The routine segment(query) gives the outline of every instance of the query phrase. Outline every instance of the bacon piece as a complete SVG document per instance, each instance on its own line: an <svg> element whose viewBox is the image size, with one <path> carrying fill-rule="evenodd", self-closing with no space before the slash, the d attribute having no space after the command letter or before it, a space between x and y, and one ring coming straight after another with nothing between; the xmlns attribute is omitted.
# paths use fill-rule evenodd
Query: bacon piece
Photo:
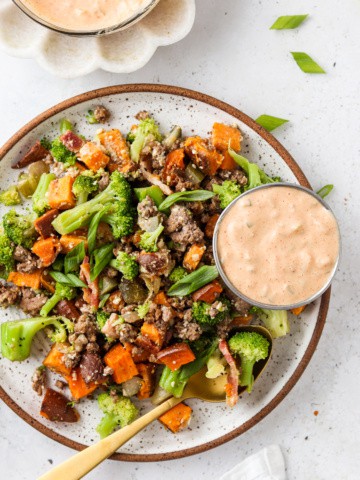
<svg viewBox="0 0 360 480"><path fill-rule="evenodd" d="M16 169L23 168L37 161L45 159L49 155L49 151L41 145L40 141L37 141L21 159L11 165L11 168Z"/></svg>
<svg viewBox="0 0 360 480"><path fill-rule="evenodd" d="M77 320L80 316L81 314L78 308L76 307L74 301L64 299L59 302L55 308L55 310L57 314L65 317L71 320Z"/></svg>
<svg viewBox="0 0 360 480"><path fill-rule="evenodd" d="M94 281L90 281L90 268L89 257L86 256L83 261L80 267L80 279L89 286L87 288L83 288L83 297L86 302L92 306L97 310L99 306L99 287L98 278Z"/></svg>
<svg viewBox="0 0 360 480"><path fill-rule="evenodd" d="M44 238L48 238L56 233L52 225L52 221L59 215L59 210L55 209L51 209L44 214L40 217L35 220L34 223L35 230Z"/></svg>
<svg viewBox="0 0 360 480"><path fill-rule="evenodd" d="M227 378L228 382L225 387L226 395L226 404L232 407L235 406L237 402L239 397L238 393L239 379L239 375L240 373L237 367L234 359L231 354L226 340L222 339L219 342L219 348L230 368L230 371Z"/></svg>
<svg viewBox="0 0 360 480"><path fill-rule="evenodd" d="M72 152L77 153L84 144L85 144L84 140L73 132L69 130L60 136L60 141L64 144L66 148Z"/></svg>

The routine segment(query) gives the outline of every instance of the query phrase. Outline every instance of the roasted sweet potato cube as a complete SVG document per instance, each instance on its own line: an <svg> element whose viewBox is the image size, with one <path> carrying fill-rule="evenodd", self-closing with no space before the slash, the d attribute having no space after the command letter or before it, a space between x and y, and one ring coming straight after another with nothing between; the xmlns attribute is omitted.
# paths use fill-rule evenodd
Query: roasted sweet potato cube
<svg viewBox="0 0 360 480"><path fill-rule="evenodd" d="M99 141L109 155L110 159L108 166L109 171L112 172L116 170L125 173L130 171L134 169L135 165L133 161L131 160L128 146L120 131L117 129L113 129L109 131L104 131L98 134Z"/></svg>
<svg viewBox="0 0 360 480"><path fill-rule="evenodd" d="M83 236L80 236L72 234L65 234L67 235L62 235L60 238L61 251L66 254L73 250L76 246L82 242L84 242L85 248L87 248L87 238Z"/></svg>
<svg viewBox="0 0 360 480"><path fill-rule="evenodd" d="M51 182L47 193L49 206L53 209L64 210L69 209L74 207L76 203L74 195L72 191L72 187L74 182L74 178L67 174L66 176L56 179Z"/></svg>
<svg viewBox="0 0 360 480"><path fill-rule="evenodd" d="M10 272L8 276L7 281L15 284L20 287L27 287L31 288L35 290L39 289L41 285L41 278L42 270L40 269L34 272L30 273L14 272Z"/></svg>
<svg viewBox="0 0 360 480"><path fill-rule="evenodd" d="M223 288L220 283L216 280L215 280L210 283L202 287L198 290L193 293L192 297L194 301L203 301L207 303L213 303L220 295L223 290Z"/></svg>
<svg viewBox="0 0 360 480"><path fill-rule="evenodd" d="M205 227L205 233L206 237L211 238L213 237L214 233L214 228L215 230L216 223L220 216L219 214L213 214L208 221Z"/></svg>
<svg viewBox="0 0 360 480"><path fill-rule="evenodd" d="M54 343L45 359L43 361L43 365L55 372L64 376L68 376L71 372L71 368L65 366L63 361L64 357L64 353L62 350L66 349L70 345L64 344L60 344Z"/></svg>
<svg viewBox="0 0 360 480"><path fill-rule="evenodd" d="M213 126L212 133L212 143L215 148L221 152L227 151L229 147L238 152L241 148L242 135L238 128L221 123L215 122Z"/></svg>
<svg viewBox="0 0 360 480"><path fill-rule="evenodd" d="M57 256L61 250L60 240L56 237L50 237L45 239L41 238L35 242L32 248L32 252L36 254L41 260L42 266L47 267L51 265L55 260Z"/></svg>
<svg viewBox="0 0 360 480"><path fill-rule="evenodd" d="M101 168L105 168L109 162L110 157L104 153L104 152L99 146L92 142L86 142L82 147L79 152L79 158L89 169L93 171L97 171Z"/></svg>
<svg viewBox="0 0 360 480"><path fill-rule="evenodd" d="M159 421L172 432L175 433L185 429L188 426L191 419L192 409L184 403L180 403L161 416L159 417Z"/></svg>
<svg viewBox="0 0 360 480"><path fill-rule="evenodd" d="M150 398L153 393L155 385L155 375L156 365L149 363L138 363L137 368L142 380L142 384L137 396L139 399L143 399Z"/></svg>
<svg viewBox="0 0 360 480"><path fill-rule="evenodd" d="M40 415L47 419L51 421L64 422L73 423L79 421L80 416L75 408L71 404L69 400L62 394L50 388L48 388L45 393L45 395L41 406Z"/></svg>
<svg viewBox="0 0 360 480"><path fill-rule="evenodd" d="M144 322L141 328L141 334L155 344L161 347L164 341L164 335L154 324L146 322Z"/></svg>
<svg viewBox="0 0 360 480"><path fill-rule="evenodd" d="M184 343L176 343L160 351L157 356L157 360L169 367L173 371L178 370L181 366L191 362L195 360L195 356L188 344Z"/></svg>
<svg viewBox="0 0 360 480"><path fill-rule="evenodd" d="M91 394L100 386L101 382L97 381L98 382L91 382L87 384L82 377L81 372L79 367L72 371L70 375L65 376L65 378L68 383L69 388L72 396L76 401ZM103 381L106 381L105 376Z"/></svg>
<svg viewBox="0 0 360 480"><path fill-rule="evenodd" d="M190 271L194 271L197 267L201 261L202 257L206 250L206 246L202 244L193 244L188 250L185 255L183 261L183 267Z"/></svg>
<svg viewBox="0 0 360 480"><path fill-rule="evenodd" d="M223 159L223 155L217 151L205 140L200 137L188 137L185 142L185 152L187 155L197 166L205 175L214 175L219 168L222 163Z"/></svg>
<svg viewBox="0 0 360 480"><path fill-rule="evenodd" d="M129 351L124 348L121 344L117 344L108 351L105 356L104 359L106 365L113 369L113 378L115 382L119 384L131 379L139 373Z"/></svg>
<svg viewBox="0 0 360 480"><path fill-rule="evenodd" d="M301 314L305 309L307 305L304 305L296 308L294 308L290 310L292 314L296 315L297 316Z"/></svg>
<svg viewBox="0 0 360 480"><path fill-rule="evenodd" d="M172 151L167 155L164 168L162 172L162 179L167 185L172 186L176 185L179 180L179 172L185 170L185 166L184 159L185 156L183 147Z"/></svg>

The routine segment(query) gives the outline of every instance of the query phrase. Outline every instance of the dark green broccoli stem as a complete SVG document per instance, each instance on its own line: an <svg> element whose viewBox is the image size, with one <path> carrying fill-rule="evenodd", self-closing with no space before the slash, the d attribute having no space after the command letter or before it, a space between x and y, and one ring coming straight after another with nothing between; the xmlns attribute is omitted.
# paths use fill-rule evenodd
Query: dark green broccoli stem
<svg viewBox="0 0 360 480"><path fill-rule="evenodd" d="M167 367L165 367L160 378L159 385L167 392L178 398L182 395L185 387L189 379L206 365L208 358L212 355L215 350L217 345L217 341L215 341L202 351L196 353L196 359L192 362L179 368L177 371L173 371Z"/></svg>
<svg viewBox="0 0 360 480"><path fill-rule="evenodd" d="M47 301L40 311L40 315L45 318L49 313L61 300L65 299L69 300L73 299L76 295L76 289L70 286L58 283L56 283L55 292L51 298Z"/></svg>
<svg viewBox="0 0 360 480"><path fill-rule="evenodd" d="M50 208L46 196L51 181L55 180L56 178L55 174L49 173L50 174L43 173L40 178L39 182L35 191L32 197L32 207L34 212L39 216L43 215L46 211L46 210Z"/></svg>
<svg viewBox="0 0 360 480"><path fill-rule="evenodd" d="M28 319L6 322L1 325L1 352L4 357L12 361L22 361L29 357L33 338L37 332L46 327L51 325L55 327L54 339L59 342L65 342L67 337L67 329L70 333L73 329L73 323L64 317L56 316L44 318L42 317L36 317Z"/></svg>
<svg viewBox="0 0 360 480"><path fill-rule="evenodd" d="M90 221L93 215L98 211L106 204L112 203L122 198L126 198L127 199L131 197L131 188L122 175L118 172L114 172L112 175L110 184L105 190L97 195L92 199L71 209L64 211L56 218L52 224L56 231L62 235L70 233L79 228L86 226Z"/></svg>

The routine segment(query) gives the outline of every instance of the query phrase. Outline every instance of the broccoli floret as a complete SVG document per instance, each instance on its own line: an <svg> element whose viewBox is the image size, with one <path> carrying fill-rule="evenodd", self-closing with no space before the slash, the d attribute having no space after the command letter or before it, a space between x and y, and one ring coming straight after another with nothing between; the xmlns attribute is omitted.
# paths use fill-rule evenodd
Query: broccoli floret
<svg viewBox="0 0 360 480"><path fill-rule="evenodd" d="M193 303L192 308L192 318L198 323L203 326L213 326L217 325L220 321L224 320L230 313L231 303L227 298L223 297L219 297L217 301L216 309L217 313L213 314L210 312L212 305L207 303L203 301L198 301Z"/></svg>
<svg viewBox="0 0 360 480"><path fill-rule="evenodd" d="M192 376L201 370L206 364L209 358L215 350L218 342L218 339L203 337L198 340L190 343L190 347L196 357L193 361L185 365L174 371L172 371L169 367L165 367L160 378L159 383L160 387L177 398L181 396L187 383L191 376Z"/></svg>
<svg viewBox="0 0 360 480"><path fill-rule="evenodd" d="M140 154L146 143L149 139L160 141L162 140L162 135L160 134L158 125L155 122L153 118L148 117L140 122L137 127L134 133L134 138L131 144L130 153L131 159L135 162L139 161Z"/></svg>
<svg viewBox="0 0 360 480"><path fill-rule="evenodd" d="M35 191L32 197L32 207L34 212L39 216L43 215L50 207L48 201L46 194L50 185L51 181L55 180L56 178L55 174L49 173L50 174L43 173L40 178L39 182Z"/></svg>
<svg viewBox="0 0 360 480"><path fill-rule="evenodd" d="M26 248L31 248L35 240L36 236L36 232L33 223L33 218L30 216L26 216L17 214L15 210L11 210L5 214L3 218L3 226L5 233L9 239L17 245L20 245Z"/></svg>
<svg viewBox="0 0 360 480"><path fill-rule="evenodd" d="M88 110L87 114L85 116L86 120L88 124L96 124L100 123L98 119L96 117L93 110Z"/></svg>
<svg viewBox="0 0 360 480"><path fill-rule="evenodd" d="M150 309L150 302L146 302L142 305L139 305L136 310L140 318L140 319L144 319L145 317L148 313Z"/></svg>
<svg viewBox="0 0 360 480"><path fill-rule="evenodd" d="M111 315L103 310L98 310L96 316L96 320L99 330L101 331L109 317Z"/></svg>
<svg viewBox="0 0 360 480"><path fill-rule="evenodd" d="M176 266L171 272L168 278L173 283L175 283L187 276L188 274L187 270L181 266Z"/></svg>
<svg viewBox="0 0 360 480"><path fill-rule="evenodd" d="M10 271L14 270L14 259L13 257L14 247L10 239L6 235L2 234L0 237L0 277L7 278Z"/></svg>
<svg viewBox="0 0 360 480"><path fill-rule="evenodd" d="M254 163L249 162L246 158L238 154L234 150L230 149L228 151L230 155L239 166L244 170L247 175L248 179L247 184L243 190L248 190L264 184L270 183L274 183L274 180L265 174L266 173L262 170Z"/></svg>
<svg viewBox="0 0 360 480"><path fill-rule="evenodd" d="M9 189L0 193L0 202L4 204L6 206L13 206L18 205L22 203L21 197L18 190L16 186L11 186Z"/></svg>
<svg viewBox="0 0 360 480"><path fill-rule="evenodd" d="M6 322L1 325L1 349L2 355L12 361L22 361L29 357L33 338L37 332L46 327L50 326L54 326L54 332L51 339L56 339L56 342L66 342L68 332L72 332L74 328L73 323L64 317L56 316L44 318L38 317L21 320Z"/></svg>
<svg viewBox="0 0 360 480"><path fill-rule="evenodd" d="M241 186L235 182L230 180L226 180L220 185L215 184L212 186L213 190L218 196L220 200L220 207L224 209L236 198L241 194Z"/></svg>
<svg viewBox="0 0 360 480"><path fill-rule="evenodd" d="M129 131L126 137L126 141L131 144L135 139L135 130L130 130L132 131Z"/></svg>
<svg viewBox="0 0 360 480"><path fill-rule="evenodd" d="M132 256L125 252L119 252L116 259L111 261L110 265L120 271L123 275L126 280L132 280L138 275L139 271L139 266L135 259Z"/></svg>
<svg viewBox="0 0 360 480"><path fill-rule="evenodd" d="M290 332L290 328L288 318L288 314L286 310L272 310L264 309L257 307L252 307L250 311L258 316L270 333L273 338L277 338L285 335Z"/></svg>
<svg viewBox="0 0 360 480"><path fill-rule="evenodd" d="M130 235L133 231L134 223L134 217L132 213L128 215L120 215L118 210L113 213L108 214L103 216L102 221L109 224L112 229L113 236L117 239Z"/></svg>
<svg viewBox="0 0 360 480"><path fill-rule="evenodd" d="M72 191L77 198L77 204L81 204L86 202L90 194L98 190L98 181L96 176L89 170L77 176L72 187Z"/></svg>
<svg viewBox="0 0 360 480"><path fill-rule="evenodd" d="M75 153L74 153L67 149L65 145L61 142L60 138L56 138L53 142L52 140L50 152L54 159L59 162L63 163L67 166L71 166L75 164L77 158L76 157Z"/></svg>
<svg viewBox="0 0 360 480"><path fill-rule="evenodd" d="M133 422L138 416L139 412L137 408L128 397L118 396L113 396L108 393L103 393L98 396L98 405L100 409L104 414L104 415L96 429L102 439L103 438L109 435L119 426L122 428Z"/></svg>
<svg viewBox="0 0 360 480"><path fill-rule="evenodd" d="M42 145L44 149L45 147L45 149L50 151L51 147L51 142L48 138L44 137L40 140L41 147Z"/></svg>
<svg viewBox="0 0 360 480"><path fill-rule="evenodd" d="M254 381L253 368L256 362L267 358L270 344L268 340L263 336L255 332L240 332L231 337L228 343L230 349L233 354L240 357L241 363L240 385L245 387L246 386L249 393L251 392Z"/></svg>
<svg viewBox="0 0 360 480"><path fill-rule="evenodd" d="M53 225L56 231L62 235L69 233L88 224L95 213L100 210L106 205L114 205L114 209L118 209L125 204L128 207L131 203L131 187L123 175L120 172L116 171L111 174L111 180L107 188L90 200L71 209L63 212L54 220ZM110 222L117 220L117 214L115 213L115 218L111 218L111 215L103 217L103 221L107 221L114 229L114 225ZM129 230L130 221L124 222ZM133 214L132 210L128 215Z"/></svg>
<svg viewBox="0 0 360 480"><path fill-rule="evenodd" d="M144 251L149 252L154 252L158 251L157 243L159 238L159 237L164 229L163 225L160 224L156 229L155 231L151 232L145 232L141 234L141 238L139 243L139 247L143 249Z"/></svg>
<svg viewBox="0 0 360 480"><path fill-rule="evenodd" d="M48 316L49 312L63 299L69 300L73 299L76 295L76 288L71 286L65 285L60 283L56 283L55 287L55 291L53 295L44 305L40 311L40 316L44 317Z"/></svg>

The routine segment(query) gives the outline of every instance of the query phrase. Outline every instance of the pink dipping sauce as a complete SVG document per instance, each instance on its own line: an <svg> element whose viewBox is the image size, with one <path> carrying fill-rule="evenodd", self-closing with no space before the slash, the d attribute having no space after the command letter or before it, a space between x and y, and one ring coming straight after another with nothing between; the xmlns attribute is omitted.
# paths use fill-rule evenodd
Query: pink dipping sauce
<svg viewBox="0 0 360 480"><path fill-rule="evenodd" d="M79 31L90 31L103 29L120 24L139 12L149 4L151 0L22 0L24 5L36 15L49 23L65 29Z"/></svg>
<svg viewBox="0 0 360 480"><path fill-rule="evenodd" d="M327 284L334 271L339 255L340 243L338 227L334 215L311 194L299 189L285 186L273 186L252 191L240 198L228 211L219 224L217 247L220 264L229 282L242 294L256 302L276 306L297 304L310 299Z"/></svg>

